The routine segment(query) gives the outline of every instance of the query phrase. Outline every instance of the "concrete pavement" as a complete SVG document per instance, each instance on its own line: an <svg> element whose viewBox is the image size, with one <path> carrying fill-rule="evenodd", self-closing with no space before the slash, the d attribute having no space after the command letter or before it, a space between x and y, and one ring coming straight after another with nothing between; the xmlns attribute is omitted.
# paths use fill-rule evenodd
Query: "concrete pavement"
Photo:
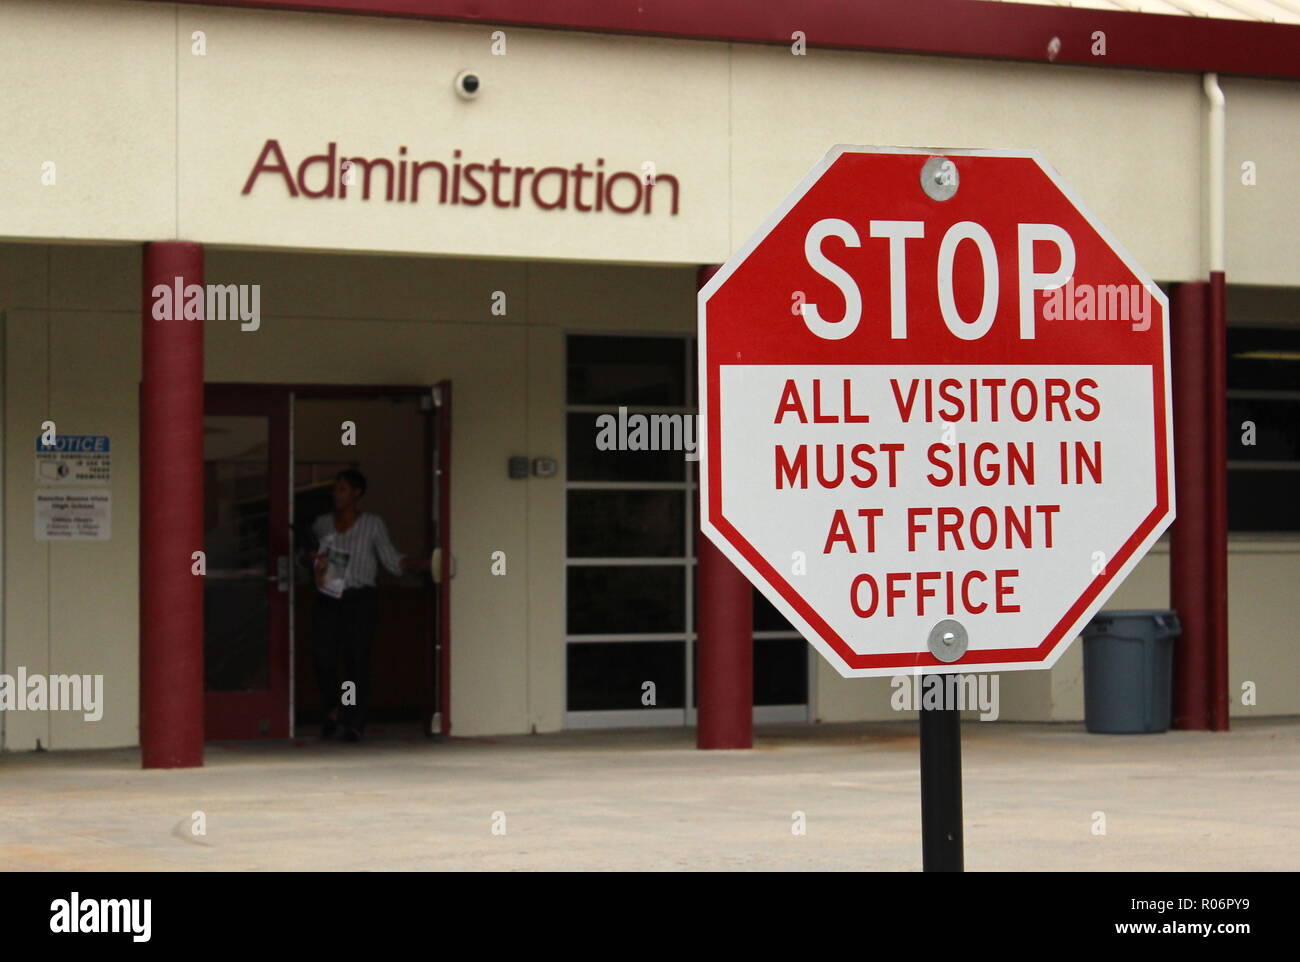
<svg viewBox="0 0 1300 962"><path fill-rule="evenodd" d="M395 731L356 745L311 740L210 745L203 769L141 772L138 750L0 754L0 870L917 870L920 864L916 723L762 727L750 752L698 752L688 729L589 732L433 741ZM966 858L967 870L1294 870L1300 867L1300 718L1238 720L1232 732L1126 736L1088 735L1081 726L965 722L963 728ZM807 834L795 833L801 812Z"/></svg>

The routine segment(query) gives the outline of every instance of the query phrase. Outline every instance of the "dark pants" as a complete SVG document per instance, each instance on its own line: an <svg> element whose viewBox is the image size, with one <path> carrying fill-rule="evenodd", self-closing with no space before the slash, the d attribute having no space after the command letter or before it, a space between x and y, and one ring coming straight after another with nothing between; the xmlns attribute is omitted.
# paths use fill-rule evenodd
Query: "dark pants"
<svg viewBox="0 0 1300 962"><path fill-rule="evenodd" d="M369 695L371 664L371 649L377 621L377 596L375 588L349 589L338 599L317 593L312 627L315 668L323 715L340 705L342 691L336 668L341 654L344 668L343 682L353 682L355 686L355 705L342 705L339 715L340 724L361 731L364 727Z"/></svg>

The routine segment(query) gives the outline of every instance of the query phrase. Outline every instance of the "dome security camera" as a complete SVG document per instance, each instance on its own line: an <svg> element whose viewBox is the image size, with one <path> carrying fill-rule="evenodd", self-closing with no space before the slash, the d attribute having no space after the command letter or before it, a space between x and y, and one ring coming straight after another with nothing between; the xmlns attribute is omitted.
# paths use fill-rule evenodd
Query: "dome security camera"
<svg viewBox="0 0 1300 962"><path fill-rule="evenodd" d="M482 90L482 80L475 72L468 70L463 70L455 77L454 88L458 96L466 100L470 100L476 98Z"/></svg>

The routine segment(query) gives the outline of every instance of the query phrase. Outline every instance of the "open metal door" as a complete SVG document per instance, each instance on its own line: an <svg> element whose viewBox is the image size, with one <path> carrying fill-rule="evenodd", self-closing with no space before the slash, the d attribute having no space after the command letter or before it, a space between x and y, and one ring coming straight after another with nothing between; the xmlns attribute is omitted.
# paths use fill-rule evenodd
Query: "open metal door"
<svg viewBox="0 0 1300 962"><path fill-rule="evenodd" d="M284 738L289 736L289 605L291 581L289 517L289 404L285 392L251 386L205 385L204 455L205 485L205 727L207 739Z"/></svg>
<svg viewBox="0 0 1300 962"><path fill-rule="evenodd" d="M432 407L428 417L429 447L431 457L428 540L433 546L430 573L433 596L430 643L427 647L430 671L426 675L430 680L424 731L431 735L449 735L451 729L450 706L450 609L451 581L455 570L450 548L451 382L444 379L432 388Z"/></svg>

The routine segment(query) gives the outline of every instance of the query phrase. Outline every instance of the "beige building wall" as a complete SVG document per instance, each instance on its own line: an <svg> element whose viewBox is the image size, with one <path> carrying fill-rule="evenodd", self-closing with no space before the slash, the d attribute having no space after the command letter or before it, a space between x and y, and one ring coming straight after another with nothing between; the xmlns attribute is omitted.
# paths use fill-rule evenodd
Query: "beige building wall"
<svg viewBox="0 0 1300 962"><path fill-rule="evenodd" d="M138 742L138 409L140 256L137 248L1 245L0 298L6 315L5 422L5 541L4 672L12 674L21 665L31 672L105 675L103 719L88 723L80 713L43 711L4 712L6 749L105 747ZM45 420L53 420L59 433L108 434L112 445L112 537L108 541L55 543L34 540L35 442Z"/></svg>
<svg viewBox="0 0 1300 962"><path fill-rule="evenodd" d="M829 147L837 143L1034 148L1042 153L1152 276L1171 281L1203 276L1204 98L1197 75L818 50L796 57L786 48L507 28L504 55L492 55L492 27L219 7L91 0L58 4L13 0L0 7L0 128L7 146L0 159L0 238L183 239L221 245L686 264L720 263L755 229ZM605 160L606 171L652 169L680 181L680 214L613 214L360 200L360 184L347 200L291 198L281 179L264 173L248 196L240 194L267 139L277 139L292 166L337 142L341 155L417 159L480 161L539 167ZM1293 83L1228 79L1229 276L1248 284L1295 284L1300 256L1300 234L1290 227L1299 197L1300 89ZM466 67L482 75L483 94L469 103L453 94L452 77ZM1256 162L1258 185L1237 185L1240 163ZM56 163L57 183L41 183L45 163Z"/></svg>
<svg viewBox="0 0 1300 962"><path fill-rule="evenodd" d="M1300 285L1300 84L1235 78L1224 78L1226 143L1225 150L1226 277L1233 283L1264 285L1275 284Z"/></svg>
<svg viewBox="0 0 1300 962"><path fill-rule="evenodd" d="M167 6L148 3L44 3L35 0L0 4L0 82L6 94L0 101L0 132L6 148L0 152L0 237L81 238L105 240L174 237L176 188L175 11Z"/></svg>
<svg viewBox="0 0 1300 962"><path fill-rule="evenodd" d="M1174 280L1199 277L1200 117L1200 86L1197 77L1140 72L897 55L817 51L805 57L793 57L784 48L738 45L732 47L731 132L733 192L731 248L739 246L833 143L1036 150L1059 171L1078 196L1153 277ZM1279 95L1285 109L1300 121L1300 100ZM1154 172L1152 157L1179 158ZM790 104L794 109L772 110L776 103Z"/></svg>

